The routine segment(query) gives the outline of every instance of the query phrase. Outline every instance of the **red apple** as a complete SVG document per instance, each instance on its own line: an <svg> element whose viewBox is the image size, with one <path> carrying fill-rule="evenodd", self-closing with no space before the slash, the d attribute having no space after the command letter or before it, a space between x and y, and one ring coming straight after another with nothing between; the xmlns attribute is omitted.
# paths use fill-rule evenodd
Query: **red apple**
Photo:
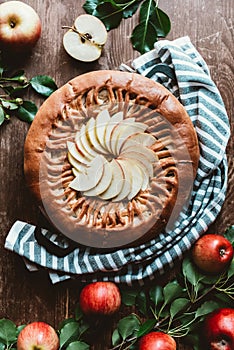
<svg viewBox="0 0 234 350"><path fill-rule="evenodd" d="M0 46L5 49L13 51L27 51L35 45L39 38L41 34L41 21L38 15L32 7L20 1L9 1L1 4L0 7Z"/></svg>
<svg viewBox="0 0 234 350"><path fill-rule="evenodd" d="M193 247L192 251L192 255L194 263L203 271L209 273L215 274L220 273L226 269L230 263L233 257L233 248L231 242L224 237L220 235L216 234L207 234L198 239Z"/></svg>
<svg viewBox="0 0 234 350"><path fill-rule="evenodd" d="M82 290L80 294L80 307L84 314L89 315L95 315L104 316L111 315L118 311L120 307L121 303L121 297L119 289L114 283L110 282L95 282L85 286Z"/></svg>
<svg viewBox="0 0 234 350"><path fill-rule="evenodd" d="M59 347L59 339L57 334L53 327L52 327L46 323L42 322L34 322L25 326L20 333L17 340L17 350L27 350L31 349L46 350L57 350Z"/></svg>
<svg viewBox="0 0 234 350"><path fill-rule="evenodd" d="M204 334L207 344L208 350L234 350L234 309L230 308L220 308L209 314L205 320L204 327Z"/></svg>
<svg viewBox="0 0 234 350"><path fill-rule="evenodd" d="M150 332L142 337L140 340L139 345L139 350L176 350L176 343L174 339L169 335L165 333L161 332Z"/></svg>

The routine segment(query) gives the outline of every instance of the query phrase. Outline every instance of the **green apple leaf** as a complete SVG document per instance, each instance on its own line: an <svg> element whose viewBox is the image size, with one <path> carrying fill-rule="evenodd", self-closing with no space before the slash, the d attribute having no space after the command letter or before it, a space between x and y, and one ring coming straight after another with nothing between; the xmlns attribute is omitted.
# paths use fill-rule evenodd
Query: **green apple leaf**
<svg viewBox="0 0 234 350"><path fill-rule="evenodd" d="M142 291L137 295L136 300L136 305L138 309L143 315L147 315L147 297L145 291Z"/></svg>
<svg viewBox="0 0 234 350"><path fill-rule="evenodd" d="M17 107L19 107L17 103L9 101L10 100L1 99L1 103L3 107L9 110L15 110L19 108Z"/></svg>
<svg viewBox="0 0 234 350"><path fill-rule="evenodd" d="M90 348L90 347L87 343L79 341L73 341L75 342L71 342L66 348L66 350L89 350Z"/></svg>
<svg viewBox="0 0 234 350"><path fill-rule="evenodd" d="M146 26L145 22L142 22L136 26L133 31L131 37L131 41L134 49L138 51L143 54L144 53L149 51L153 48L154 44L157 39L157 33L155 28L152 23L148 22Z"/></svg>
<svg viewBox="0 0 234 350"><path fill-rule="evenodd" d="M110 30L118 27L123 17L123 12L121 7L117 5L114 1L106 1L104 0L98 4L96 8L93 12L93 15L99 18L104 24L107 30Z"/></svg>
<svg viewBox="0 0 234 350"><path fill-rule="evenodd" d="M123 0L116 0L117 5L118 4L121 3L123 8L123 18L129 18L133 16L136 12L138 9L141 2L142 1L128 1L124 2Z"/></svg>
<svg viewBox="0 0 234 350"><path fill-rule="evenodd" d="M156 319L149 319L145 321L140 327L137 333L137 337L140 337L148 333L153 330L154 327L157 322Z"/></svg>
<svg viewBox="0 0 234 350"><path fill-rule="evenodd" d="M183 274L186 279L194 286L197 285L198 282L202 281L205 277L206 276L198 271L198 270L190 258L185 258L183 261L182 268Z"/></svg>
<svg viewBox="0 0 234 350"><path fill-rule="evenodd" d="M164 300L163 294L163 290L162 286L156 285L155 286L151 288L149 292L150 298L150 299L154 304L156 307L162 304Z"/></svg>
<svg viewBox="0 0 234 350"><path fill-rule="evenodd" d="M230 225L232 226L229 226L226 230L224 234L224 237L230 241L233 246L234 246L234 225Z"/></svg>
<svg viewBox="0 0 234 350"><path fill-rule="evenodd" d="M112 334L112 344L114 347L121 343L122 339L121 335L119 333L118 329L115 329Z"/></svg>
<svg viewBox="0 0 234 350"><path fill-rule="evenodd" d="M118 330L123 340L125 340L129 337L134 335L139 331L140 325L141 324L139 318L134 314L130 314L130 315L123 318L119 321L118 326Z"/></svg>
<svg viewBox="0 0 234 350"><path fill-rule="evenodd" d="M0 108L0 125L2 125L5 119L5 113L1 105Z"/></svg>
<svg viewBox="0 0 234 350"><path fill-rule="evenodd" d="M184 292L184 291L183 287L179 284L177 280L173 280L172 282L167 283L163 289L164 303L167 304L171 302L178 297L179 297L183 296Z"/></svg>
<svg viewBox="0 0 234 350"><path fill-rule="evenodd" d="M79 337L79 332L80 334L79 328L79 324L76 322L68 322L70 323L66 323L60 331L59 337L60 341L60 348L64 347L62 346L66 346L70 343L77 340Z"/></svg>
<svg viewBox="0 0 234 350"><path fill-rule="evenodd" d="M83 8L86 12L87 13L91 15L93 15L93 13L95 10L97 6L100 1L98 0L86 0L86 1L83 6Z"/></svg>
<svg viewBox="0 0 234 350"><path fill-rule="evenodd" d="M137 295L139 292L139 290L133 289L123 289L121 292L121 299L123 304L127 306L131 306L135 305Z"/></svg>
<svg viewBox="0 0 234 350"><path fill-rule="evenodd" d="M171 318L175 318L173 317L182 311L182 310L190 304L190 300L186 298L178 298L174 300L173 301L170 307L170 312Z"/></svg>
<svg viewBox="0 0 234 350"><path fill-rule="evenodd" d="M17 112L17 116L22 120L30 123L31 122L32 122L37 112L37 107L33 102L29 101L24 101L22 105L18 108Z"/></svg>
<svg viewBox="0 0 234 350"><path fill-rule="evenodd" d="M212 300L211 300L203 303L196 311L195 317L197 318L203 316L204 316L210 313L216 309L219 308L219 304L216 302Z"/></svg>
<svg viewBox="0 0 234 350"><path fill-rule="evenodd" d="M30 81L32 88L41 95L45 96L46 97L50 96L57 88L57 86L53 79L51 77L44 75L39 75L34 77L30 80Z"/></svg>
<svg viewBox="0 0 234 350"><path fill-rule="evenodd" d="M11 320L7 319L1 319L0 322L0 342L8 346L15 343L17 339L17 328L16 326Z"/></svg>

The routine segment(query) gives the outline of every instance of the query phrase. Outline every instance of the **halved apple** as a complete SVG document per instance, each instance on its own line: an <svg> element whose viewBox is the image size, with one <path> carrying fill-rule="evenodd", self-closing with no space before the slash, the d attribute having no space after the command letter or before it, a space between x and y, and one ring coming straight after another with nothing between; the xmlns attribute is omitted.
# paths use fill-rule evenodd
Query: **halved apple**
<svg viewBox="0 0 234 350"><path fill-rule="evenodd" d="M107 38L107 31L102 21L96 17L88 14L84 14L77 17L74 23L74 27L69 27L65 26L62 28L70 28L65 34L63 38L63 44L65 49L69 55L78 60L86 62L90 62L98 59L101 55L103 46L106 42Z"/></svg>

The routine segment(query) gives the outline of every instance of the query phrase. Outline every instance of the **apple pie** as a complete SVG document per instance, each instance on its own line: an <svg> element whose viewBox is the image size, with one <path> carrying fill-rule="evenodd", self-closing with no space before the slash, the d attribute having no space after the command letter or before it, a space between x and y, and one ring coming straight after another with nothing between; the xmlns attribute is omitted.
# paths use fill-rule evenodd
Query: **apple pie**
<svg viewBox="0 0 234 350"><path fill-rule="evenodd" d="M79 244L97 248L112 248L140 244L156 237L160 232L173 226L180 213L188 204L199 161L199 150L197 136L191 120L181 103L163 86L147 78L135 73L105 70L90 72L74 78L51 95L40 108L28 132L25 143L25 154L24 168L26 181L43 212L57 230Z"/></svg>

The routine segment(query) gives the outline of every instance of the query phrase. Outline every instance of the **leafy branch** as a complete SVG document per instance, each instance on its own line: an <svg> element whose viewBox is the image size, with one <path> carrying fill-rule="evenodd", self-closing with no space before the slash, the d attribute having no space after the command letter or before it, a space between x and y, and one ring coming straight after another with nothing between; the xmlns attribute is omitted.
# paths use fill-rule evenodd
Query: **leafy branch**
<svg viewBox="0 0 234 350"><path fill-rule="evenodd" d="M158 6L159 1L153 0L132 0L128 1L124 0L86 0L83 7L86 12L99 18L104 24L108 30L118 27L123 19L130 18L140 9L139 18L139 24L134 29L131 36L132 47L141 53L145 53L153 48L154 44L159 38L167 36L171 28L170 20L167 14L161 10Z"/></svg>
<svg viewBox="0 0 234 350"><path fill-rule="evenodd" d="M0 125L2 125L5 121L9 120L12 114L22 120L30 123L34 118L37 112L37 107L34 102L22 99L22 95L30 88L31 88L43 97L47 97L53 92L57 89L57 85L51 77L44 75L39 75L28 79L25 74L24 69L16 72L10 72L8 67L4 64L0 56Z"/></svg>
<svg viewBox="0 0 234 350"><path fill-rule="evenodd" d="M227 270L220 274L215 276L202 273L193 263L191 256L190 254L182 261L181 271L177 277L163 286L156 284L147 290L128 288L121 288L122 303L128 307L134 307L137 311L126 316L119 320L117 327L113 330L111 350L136 350L139 338L152 331L162 331L176 338L182 338L184 343L191 345L194 350L198 350L205 347L201 343L201 331L203 322L206 315L218 308L227 307L233 307L234 293L234 258ZM82 313L79 302L75 308L73 317L68 318L62 321L59 326L57 331L60 343L60 350L88 350L92 347L86 342L90 339L95 339L97 332L103 331L104 324L102 319L89 319ZM17 327L11 320L5 319L0 319L0 350L15 350L18 335L24 325ZM234 226L230 226L225 232L225 236L234 245ZM110 330L111 325L108 318L107 324Z"/></svg>
<svg viewBox="0 0 234 350"><path fill-rule="evenodd" d="M112 346L111 350L116 350L137 349L136 345L140 337L152 331L161 331L167 333L173 337L183 338L185 343L192 345L194 350L202 349L199 336L202 323L206 315L218 308L225 307L233 307L234 293L234 258L227 271L215 276L205 274L198 269L193 263L190 255L183 260L181 271L177 278L169 282L165 286L155 285L146 291L130 290L127 289L122 291L122 302L127 306L135 307L138 311L140 315L131 314L120 320L112 335ZM234 240L233 236L234 226L232 226L226 231L225 235L233 244ZM129 327L129 321L131 318L131 327Z"/></svg>

